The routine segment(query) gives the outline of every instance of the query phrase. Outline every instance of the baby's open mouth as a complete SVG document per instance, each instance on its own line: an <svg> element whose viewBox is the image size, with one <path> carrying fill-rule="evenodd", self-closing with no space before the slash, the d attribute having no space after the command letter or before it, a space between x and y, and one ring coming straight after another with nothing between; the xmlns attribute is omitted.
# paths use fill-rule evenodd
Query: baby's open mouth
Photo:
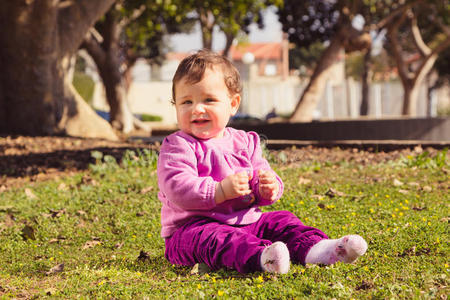
<svg viewBox="0 0 450 300"><path fill-rule="evenodd" d="M203 124L209 122L209 120L207 119L198 119L191 121L196 124Z"/></svg>

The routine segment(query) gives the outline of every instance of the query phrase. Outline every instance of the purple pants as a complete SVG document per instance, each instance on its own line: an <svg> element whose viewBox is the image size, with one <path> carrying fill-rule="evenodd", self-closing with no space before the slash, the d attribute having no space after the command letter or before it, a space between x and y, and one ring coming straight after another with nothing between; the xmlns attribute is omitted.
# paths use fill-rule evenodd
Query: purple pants
<svg viewBox="0 0 450 300"><path fill-rule="evenodd" d="M214 270L225 267L233 269L243 273L261 271L260 260L261 253L266 246L278 241L284 242L289 249L291 261L305 265L305 258L310 248L320 240L329 238L323 232L315 228L306 226L293 214L287 210L263 213L260 219L253 224L236 226L228 225L213 219L198 217L194 218L180 228L170 237L166 239L166 249L165 256L171 264L191 266L197 263L204 263Z"/></svg>

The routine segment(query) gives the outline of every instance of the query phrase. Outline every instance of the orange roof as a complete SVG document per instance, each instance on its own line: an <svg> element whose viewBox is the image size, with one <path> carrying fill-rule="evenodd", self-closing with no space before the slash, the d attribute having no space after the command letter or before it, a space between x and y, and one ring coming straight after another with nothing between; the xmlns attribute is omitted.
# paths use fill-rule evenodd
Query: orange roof
<svg viewBox="0 0 450 300"><path fill-rule="evenodd" d="M254 43L242 45L233 45L230 50L230 53L232 60L237 61L242 60L242 57L245 53L250 52L255 56L255 59L261 60L270 59L277 60L281 60L282 50L281 43L277 42L269 42L267 43ZM166 54L166 59L171 60L175 60L180 61L186 57L194 52L170 52Z"/></svg>
<svg viewBox="0 0 450 300"><path fill-rule="evenodd" d="M251 52L255 57L255 59L263 60L266 59L272 59L277 60L281 59L282 52L281 43L271 42L273 43L256 43L241 45L232 46L230 50L231 56L233 60L242 60L243 55L247 52Z"/></svg>

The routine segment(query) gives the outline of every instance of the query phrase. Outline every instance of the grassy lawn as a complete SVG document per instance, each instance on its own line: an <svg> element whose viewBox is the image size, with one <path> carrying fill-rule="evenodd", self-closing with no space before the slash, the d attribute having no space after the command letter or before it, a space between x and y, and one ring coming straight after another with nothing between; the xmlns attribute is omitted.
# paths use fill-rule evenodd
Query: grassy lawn
<svg viewBox="0 0 450 300"><path fill-rule="evenodd" d="M242 274L233 271L201 272L191 274L191 268L170 265L164 258L164 243L160 236L160 204L157 197L156 154L150 152L128 153L119 164L111 157L102 157L101 153L93 153L98 162L87 171L74 176L37 184L0 193L0 298L39 298L43 297L80 298L135 298L139 299L170 298L244 298L253 299L332 298L343 299L377 298L447 298L449 292L449 187L449 158L445 150L433 157L424 153L387 162L366 165L346 160L335 162L312 162L300 165L289 165L278 152L270 153L269 157L274 167L284 180L286 189L281 201L264 210L290 210L306 223L320 228L333 238L352 233L360 234L369 242L369 249L365 256L352 265L338 264L327 267L292 265L289 274L278 276L260 273Z"/></svg>

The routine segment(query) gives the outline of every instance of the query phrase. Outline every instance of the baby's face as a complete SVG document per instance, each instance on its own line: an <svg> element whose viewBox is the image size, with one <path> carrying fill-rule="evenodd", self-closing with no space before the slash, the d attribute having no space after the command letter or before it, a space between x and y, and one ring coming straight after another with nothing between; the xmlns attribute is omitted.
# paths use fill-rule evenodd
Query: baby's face
<svg viewBox="0 0 450 300"><path fill-rule="evenodd" d="M175 85L175 105L177 116L178 125L181 130L191 135L201 139L218 138L222 137L226 126L231 116L237 112L240 102L240 94L230 95L225 83L223 74L219 68L206 69L202 80L194 84L187 83L184 77Z"/></svg>

